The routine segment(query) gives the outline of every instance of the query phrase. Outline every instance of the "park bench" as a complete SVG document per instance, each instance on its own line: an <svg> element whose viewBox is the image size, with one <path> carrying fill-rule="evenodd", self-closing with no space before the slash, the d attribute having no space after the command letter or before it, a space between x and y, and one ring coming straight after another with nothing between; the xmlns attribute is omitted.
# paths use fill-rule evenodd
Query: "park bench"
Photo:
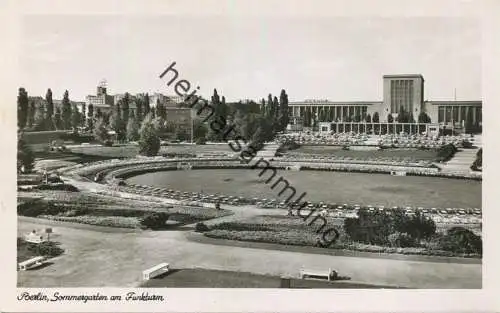
<svg viewBox="0 0 500 313"><path fill-rule="evenodd" d="M337 273L334 269L333 271L331 268L327 270L329 271L314 270L308 269L301 269L300 271L300 275L301 279L310 278L326 279L329 281L336 278L337 277Z"/></svg>
<svg viewBox="0 0 500 313"><path fill-rule="evenodd" d="M169 270L169 264L167 263L161 263L157 265L143 271L143 280L148 280L168 272Z"/></svg>
<svg viewBox="0 0 500 313"><path fill-rule="evenodd" d="M35 257L25 261L18 264L18 269L24 271L30 269L36 268L42 266L45 262L46 258L43 256L39 256Z"/></svg>

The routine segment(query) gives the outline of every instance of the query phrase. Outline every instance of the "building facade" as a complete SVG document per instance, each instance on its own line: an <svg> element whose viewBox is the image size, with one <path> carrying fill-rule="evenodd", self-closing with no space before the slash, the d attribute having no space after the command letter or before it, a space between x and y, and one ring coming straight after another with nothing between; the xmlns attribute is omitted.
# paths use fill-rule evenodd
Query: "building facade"
<svg viewBox="0 0 500 313"><path fill-rule="evenodd" d="M482 132L482 101L424 101L424 77L419 74L405 74L401 75L383 75L383 101L346 101L310 100L293 102L289 103L290 124L288 129L292 131L312 128L318 131L319 123L373 123L380 123L397 122L400 115L404 112L408 119L407 123L420 124L436 124L441 129L449 129L460 132ZM425 122L418 119L424 112L427 118ZM331 129L339 129L334 125ZM352 126L348 129L356 129ZM362 127L357 129L365 129Z"/></svg>
<svg viewBox="0 0 500 313"><path fill-rule="evenodd" d="M108 95L107 92L107 88L105 82L101 82L97 87L96 95L87 95L85 101L86 106L87 108L92 104L95 112L99 111L103 113L109 113L111 110L115 102L114 96Z"/></svg>

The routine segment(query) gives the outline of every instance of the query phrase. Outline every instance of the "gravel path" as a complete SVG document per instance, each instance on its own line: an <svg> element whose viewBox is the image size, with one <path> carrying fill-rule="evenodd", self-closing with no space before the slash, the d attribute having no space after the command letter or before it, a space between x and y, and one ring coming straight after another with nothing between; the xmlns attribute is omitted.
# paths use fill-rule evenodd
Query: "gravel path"
<svg viewBox="0 0 500 313"><path fill-rule="evenodd" d="M478 264L452 264L336 256L214 245L193 242L186 239L186 233L181 231L103 232L100 227L74 228L71 224L63 223L56 225L47 223L43 220L19 218L18 227L19 234L51 226L54 231L53 239L60 242L67 253L53 260L53 264L33 271L18 272L18 286L23 287L132 287L140 285L141 271L162 262L169 262L173 268L192 268L196 267L249 272L259 274L297 276L300 268L322 269L335 268L344 276L350 276L352 281L392 286L400 286L416 288L481 288L482 266Z"/></svg>

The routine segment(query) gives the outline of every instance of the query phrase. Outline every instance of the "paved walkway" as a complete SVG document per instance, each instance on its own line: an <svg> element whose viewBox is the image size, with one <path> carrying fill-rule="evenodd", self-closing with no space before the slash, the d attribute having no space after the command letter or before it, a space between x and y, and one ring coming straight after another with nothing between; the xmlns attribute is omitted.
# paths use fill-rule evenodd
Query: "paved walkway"
<svg viewBox="0 0 500 313"><path fill-rule="evenodd" d="M67 223L60 223L60 227L50 224L54 231L52 239L62 243L62 247L66 250L65 254L53 260L49 266L32 271L18 272L18 286L27 287L133 287L139 285L142 270L163 262L169 262L173 268L192 268L197 267L213 269L241 271L259 274L297 276L300 268L321 269L336 268L342 276L350 276L353 282L361 282L373 284L419 288L481 288L482 266L478 264L452 264L322 255L293 252L213 245L188 241L183 231L148 231L135 233L111 232L101 232L99 227L91 228L75 228ZM19 235L35 229L41 229L49 225L43 220L27 220L20 217L18 225Z"/></svg>

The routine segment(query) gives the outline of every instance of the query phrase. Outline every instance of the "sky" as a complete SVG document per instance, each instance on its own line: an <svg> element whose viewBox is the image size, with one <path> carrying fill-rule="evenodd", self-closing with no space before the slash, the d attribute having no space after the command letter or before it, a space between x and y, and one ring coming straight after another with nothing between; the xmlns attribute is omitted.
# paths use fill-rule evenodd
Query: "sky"
<svg viewBox="0 0 500 313"><path fill-rule="evenodd" d="M60 99L66 88L72 100L83 101L88 94L95 94L96 85L106 78L109 94L121 93L158 92L170 95L176 94L159 76L173 61L181 79L186 79L193 87L200 86L199 94L209 98L214 88L229 101L266 98L269 93L279 96L281 89L285 89L291 102L309 99L327 99L333 101L382 101L382 78L383 74L423 74L425 81L425 100L453 100L456 92L456 100L481 100L481 26L477 20L464 17L425 17L389 18L352 17L248 16L213 15L203 16L175 15L140 16L120 15L26 15L23 20L19 59L22 82L30 95L45 96L47 88L51 88L55 99Z"/></svg>

